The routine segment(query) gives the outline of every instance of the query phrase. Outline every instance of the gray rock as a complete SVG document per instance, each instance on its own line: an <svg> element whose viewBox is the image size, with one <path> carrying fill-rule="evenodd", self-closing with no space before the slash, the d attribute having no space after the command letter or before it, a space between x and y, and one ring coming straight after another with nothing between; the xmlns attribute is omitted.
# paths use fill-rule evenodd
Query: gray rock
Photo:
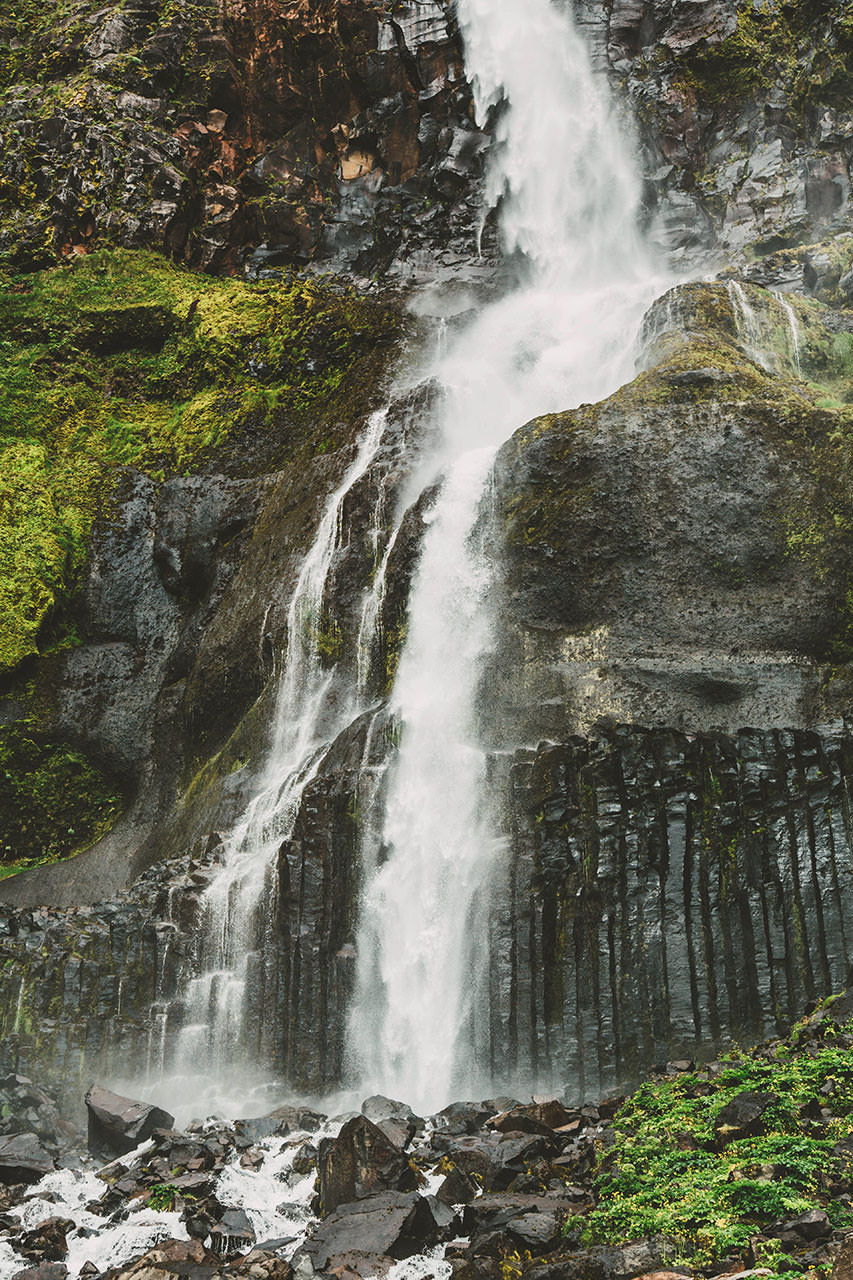
<svg viewBox="0 0 853 1280"><path fill-rule="evenodd" d="M306 1242L305 1253L316 1270L330 1270L346 1263L349 1254L367 1255L376 1260L387 1258L402 1259L421 1251L435 1240L438 1231L427 1200L416 1193L387 1191L341 1207L325 1219Z"/></svg>
<svg viewBox="0 0 853 1280"><path fill-rule="evenodd" d="M155 1129L163 1128L170 1129L174 1124L174 1117L152 1104L136 1101L117 1095L99 1085L93 1085L86 1094L85 1099L89 1120L88 1143L91 1153L103 1156L123 1155L131 1151L151 1136Z"/></svg>
<svg viewBox="0 0 853 1280"><path fill-rule="evenodd" d="M411 1191L417 1186L418 1176L399 1146L393 1145L382 1131L363 1115L346 1122L336 1138L321 1141L318 1148L319 1192L323 1211L326 1216L343 1204L363 1199L383 1190Z"/></svg>
<svg viewBox="0 0 853 1280"><path fill-rule="evenodd" d="M37 1137L31 1133L22 1133L15 1135L0 1137L0 1182L7 1185L21 1183L35 1183L55 1168L54 1161L40 1143Z"/></svg>

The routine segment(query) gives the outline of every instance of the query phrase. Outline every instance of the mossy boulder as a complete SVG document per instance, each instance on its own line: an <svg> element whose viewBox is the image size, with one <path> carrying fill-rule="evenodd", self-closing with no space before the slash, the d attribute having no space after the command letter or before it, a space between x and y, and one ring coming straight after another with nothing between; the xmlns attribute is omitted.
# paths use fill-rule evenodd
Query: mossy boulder
<svg viewBox="0 0 853 1280"><path fill-rule="evenodd" d="M526 726L531 714L524 703L551 708L552 733L587 725L599 715L681 727L805 724L822 715L822 663L831 671L850 660L850 571L853 561L849 472L851 421L847 408L827 408L827 396L794 375L787 315L778 300L757 290L744 295L756 315L764 308L769 316L766 355L752 348L742 332L731 290L724 285L684 286L651 310L646 327L652 366L602 404L536 420L517 433L500 454L497 470L507 549L508 609L518 628L506 644L517 661L498 664L514 713ZM835 339L815 321L813 338L803 319L802 373L817 363L817 347ZM838 390L849 385L850 371L840 349L834 367Z"/></svg>

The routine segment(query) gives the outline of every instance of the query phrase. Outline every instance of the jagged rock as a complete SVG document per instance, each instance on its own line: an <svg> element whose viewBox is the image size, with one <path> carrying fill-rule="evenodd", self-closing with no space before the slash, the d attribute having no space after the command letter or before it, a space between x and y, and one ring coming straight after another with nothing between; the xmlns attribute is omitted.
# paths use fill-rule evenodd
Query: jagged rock
<svg viewBox="0 0 853 1280"><path fill-rule="evenodd" d="M829 1236L832 1231L832 1225L826 1212L820 1209L812 1209L783 1224L778 1233L779 1237L784 1244L795 1244L801 1241L815 1241Z"/></svg>
<svg viewBox="0 0 853 1280"><path fill-rule="evenodd" d="M318 1154L319 1190L324 1214L329 1214L343 1204L371 1196L379 1190L410 1191L417 1186L418 1176L399 1146L393 1145L382 1131L363 1115L348 1120L336 1138L321 1141Z"/></svg>
<svg viewBox="0 0 853 1280"><path fill-rule="evenodd" d="M255 1241L255 1233L247 1214L241 1209L227 1209L211 1232L211 1248L218 1256L229 1257L244 1253Z"/></svg>
<svg viewBox="0 0 853 1280"><path fill-rule="evenodd" d="M24 1256L39 1262L60 1262L67 1256L67 1233L75 1228L73 1220L54 1217L38 1223L36 1227L23 1233L17 1246L19 1252Z"/></svg>
<svg viewBox="0 0 853 1280"><path fill-rule="evenodd" d="M364 1101L361 1108L362 1114L378 1126L393 1145L405 1149L413 1139L418 1128L422 1121L407 1104L376 1095Z"/></svg>
<svg viewBox="0 0 853 1280"><path fill-rule="evenodd" d="M717 1143L721 1146L748 1136L753 1136L763 1131L762 1118L766 1110L779 1100L773 1093L758 1091L745 1091L735 1096L727 1106L722 1109L714 1120L714 1132Z"/></svg>
<svg viewBox="0 0 853 1280"><path fill-rule="evenodd" d="M25 1133L0 1138L0 1184L35 1183L54 1169L54 1161L40 1143L35 1134Z"/></svg>
<svg viewBox="0 0 853 1280"><path fill-rule="evenodd" d="M482 1103L468 1102L456 1102L446 1107L433 1118L436 1129L451 1134L473 1134L484 1127L488 1119L495 1114L495 1109Z"/></svg>
<svg viewBox="0 0 853 1280"><path fill-rule="evenodd" d="M175 1118L154 1105L125 1098L97 1085L93 1085L87 1093L85 1099L89 1119L88 1140L89 1149L94 1154L105 1156L126 1154L143 1142L158 1128L172 1128Z"/></svg>
<svg viewBox="0 0 853 1280"><path fill-rule="evenodd" d="M341 1207L325 1219L305 1245L305 1251L316 1270L329 1270L346 1265L350 1255L367 1256L376 1261L385 1257L402 1259L422 1250L435 1240L438 1231L427 1200L416 1193L387 1191ZM364 1275L357 1263L353 1269Z"/></svg>
<svg viewBox="0 0 853 1280"><path fill-rule="evenodd" d="M455 1167L448 1172L436 1193L437 1198L447 1205L465 1204L474 1199L478 1191L475 1183L461 1170Z"/></svg>

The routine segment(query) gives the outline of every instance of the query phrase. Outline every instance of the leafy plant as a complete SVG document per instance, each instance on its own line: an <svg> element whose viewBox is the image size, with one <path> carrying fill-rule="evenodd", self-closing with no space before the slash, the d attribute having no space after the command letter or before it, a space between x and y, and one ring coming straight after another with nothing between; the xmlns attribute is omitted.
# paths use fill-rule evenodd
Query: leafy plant
<svg viewBox="0 0 853 1280"><path fill-rule="evenodd" d="M849 1134L853 1103L853 1065L848 1046L850 1027L838 1030L831 1021L818 1026L818 1042L799 1043L808 1029L799 1027L789 1042L780 1042L769 1050L728 1055L719 1074L695 1073L656 1079L643 1085L624 1105L615 1118L616 1145L600 1159L596 1185L598 1203L588 1219L588 1238L614 1242L660 1234L672 1240L675 1258L697 1266L710 1265L741 1251L764 1224L828 1204L836 1218L846 1211L831 1199L831 1183L849 1176L849 1163L837 1150L838 1141ZM714 1132L714 1119L731 1099L747 1089L772 1093L776 1099L762 1116L763 1132L720 1147ZM828 1099L823 1090L830 1081L832 1118L825 1122L810 1119ZM789 1260L781 1254L768 1265L782 1275Z"/></svg>

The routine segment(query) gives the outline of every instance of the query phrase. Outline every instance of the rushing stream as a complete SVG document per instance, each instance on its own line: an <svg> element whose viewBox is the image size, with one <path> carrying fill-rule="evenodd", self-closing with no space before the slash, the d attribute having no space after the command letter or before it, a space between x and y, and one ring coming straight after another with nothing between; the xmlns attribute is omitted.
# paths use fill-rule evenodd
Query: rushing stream
<svg viewBox="0 0 853 1280"><path fill-rule="evenodd" d="M377 548L377 571L364 587L355 681L319 661L325 585L345 535L342 518L345 500L380 454L386 417L374 416L341 485L330 500L291 600L272 747L256 797L225 843L225 864L204 895L198 969L179 1008L161 1008L155 1067L184 1079L197 1100L199 1063L214 1068L218 1083L277 1068L258 1019L262 1007L273 1022L275 979L267 940L276 906L276 857L294 825L303 793L337 735L371 706L368 675L388 560L406 510L428 486L439 494L426 514L427 528L409 602L407 634L390 700L399 746L381 787L364 788L360 853L364 879L356 952L356 986L345 1049L350 1084L403 1097L422 1110L440 1106L453 1095L490 1088L487 1027L480 1007L488 939L489 886L503 854L499 819L486 782L491 710L480 683L494 628L489 603L496 565L481 523L494 456L501 443L533 416L600 399L633 375L636 337L646 307L667 285L640 233L640 180L608 95L566 10L546 0L458 0L457 9L479 124L494 126L483 219L496 209L504 251L515 268L516 284L443 341L427 377L439 391L421 437L431 442L403 494L387 545ZM167 1061L165 1023L177 1019L181 1026L172 1059Z"/></svg>

